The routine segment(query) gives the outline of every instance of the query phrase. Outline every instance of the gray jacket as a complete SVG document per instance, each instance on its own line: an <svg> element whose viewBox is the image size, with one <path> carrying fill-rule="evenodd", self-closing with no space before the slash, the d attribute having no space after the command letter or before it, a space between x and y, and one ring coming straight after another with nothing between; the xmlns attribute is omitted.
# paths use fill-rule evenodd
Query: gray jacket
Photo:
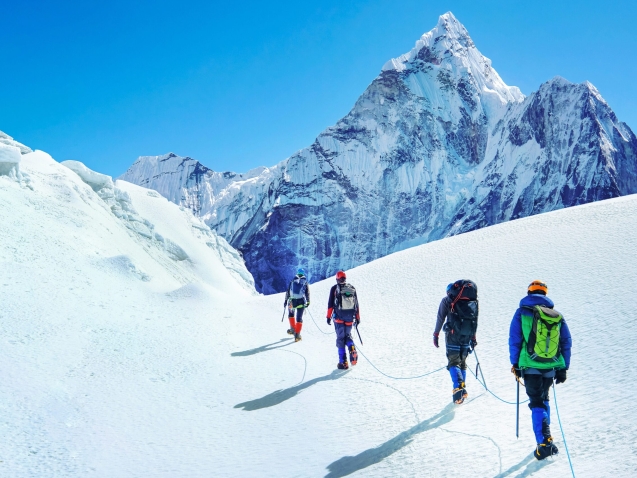
<svg viewBox="0 0 637 478"><path fill-rule="evenodd" d="M442 300L439 307L436 324L434 332L435 334L439 334L448 315L450 311L452 301L449 296L445 296Z"/></svg>

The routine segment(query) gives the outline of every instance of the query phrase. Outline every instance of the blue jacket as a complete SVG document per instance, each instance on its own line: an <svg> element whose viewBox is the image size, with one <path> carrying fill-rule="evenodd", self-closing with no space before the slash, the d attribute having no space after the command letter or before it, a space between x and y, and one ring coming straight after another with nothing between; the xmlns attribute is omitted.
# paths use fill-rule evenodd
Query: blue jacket
<svg viewBox="0 0 637 478"><path fill-rule="evenodd" d="M553 308L555 303L549 298L539 294L530 294L520 300L520 307L516 311L511 322L509 336L509 351L511 364L518 363L520 354L524 341L522 329L521 312L521 307L533 307L536 305L540 305ZM560 350L565 360L566 370L570 365L572 342L570 331L565 320L563 318L560 330Z"/></svg>

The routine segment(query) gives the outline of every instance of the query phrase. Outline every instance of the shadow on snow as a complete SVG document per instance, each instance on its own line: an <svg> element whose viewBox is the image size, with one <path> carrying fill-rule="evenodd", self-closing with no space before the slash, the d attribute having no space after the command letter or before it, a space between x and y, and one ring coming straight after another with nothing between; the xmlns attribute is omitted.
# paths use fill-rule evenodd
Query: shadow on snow
<svg viewBox="0 0 637 478"><path fill-rule="evenodd" d="M448 405L437 414L430 418L401 433L378 447L366 450L355 456L345 456L327 466L329 472L325 478L335 478L345 476L380 462L394 453L411 443L415 435L431 429L439 427L449 422L453 419L455 413L454 408L457 406L453 403Z"/></svg>
<svg viewBox="0 0 637 478"><path fill-rule="evenodd" d="M277 405L295 396L301 391L317 383L325 381L335 380L341 377L347 373L346 371L336 370L331 373L331 374L313 379L290 388L276 391L269 394L261 398L238 404L233 407L236 408L243 408L244 411L252 411L270 407Z"/></svg>
<svg viewBox="0 0 637 478"><path fill-rule="evenodd" d="M553 460L546 459L542 461L535 460L534 453L533 451L528 455L522 461L499 474L494 478L500 478L511 477L520 478L527 477L544 467L550 464ZM518 474L513 474L522 468L522 471Z"/></svg>
<svg viewBox="0 0 637 478"><path fill-rule="evenodd" d="M285 347L293 343L291 342L292 338L285 338L281 339L277 342L252 349L244 351L237 352L231 353L231 356L248 356L257 354L263 352L280 348ZM273 347L273 345L279 344L282 342L287 342L287 343Z"/></svg>

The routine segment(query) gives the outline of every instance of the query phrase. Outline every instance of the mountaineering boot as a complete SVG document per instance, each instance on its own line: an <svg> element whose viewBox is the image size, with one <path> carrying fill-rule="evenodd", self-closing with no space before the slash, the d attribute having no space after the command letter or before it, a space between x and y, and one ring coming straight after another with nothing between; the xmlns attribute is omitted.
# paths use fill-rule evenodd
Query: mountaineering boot
<svg viewBox="0 0 637 478"><path fill-rule="evenodd" d="M303 323L301 322L297 322L295 325L294 329L295 335L295 342L302 340L300 333L302 328Z"/></svg>
<svg viewBox="0 0 637 478"><path fill-rule="evenodd" d="M468 393L465 387L465 382L463 382L461 383L462 391L462 396L463 400L466 400L468 397Z"/></svg>
<svg viewBox="0 0 637 478"><path fill-rule="evenodd" d="M356 349L354 345L352 343L349 348L349 354L351 365L354 366L357 364L358 355Z"/></svg>
<svg viewBox="0 0 637 478"><path fill-rule="evenodd" d="M463 394L464 392L464 388L457 388L453 389L453 394L452 399L455 404L461 404L464 402L464 398Z"/></svg>
<svg viewBox="0 0 637 478"><path fill-rule="evenodd" d="M544 438L543 442L537 445L534 455L537 460L542 460L550 456L557 455L559 452L557 447L553 444L553 440L551 436L549 436Z"/></svg>
<svg viewBox="0 0 637 478"><path fill-rule="evenodd" d="M291 328L287 330L287 334L291 335L295 335L295 330L292 328Z"/></svg>
<svg viewBox="0 0 637 478"><path fill-rule="evenodd" d="M346 360L342 362L340 362L337 364L337 368L339 369L341 369L345 370L349 368L347 361Z"/></svg>

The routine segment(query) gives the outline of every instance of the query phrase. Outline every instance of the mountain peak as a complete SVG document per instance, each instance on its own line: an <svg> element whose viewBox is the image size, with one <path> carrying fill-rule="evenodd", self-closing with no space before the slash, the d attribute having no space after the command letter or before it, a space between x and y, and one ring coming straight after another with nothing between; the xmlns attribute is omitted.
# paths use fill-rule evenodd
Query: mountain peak
<svg viewBox="0 0 637 478"><path fill-rule="evenodd" d="M439 74L456 82L464 81L473 85L481 95L493 96L496 104L502 105L512 102L521 102L525 97L518 88L506 85L496 71L492 68L491 61L480 53L463 24L459 22L451 11L439 16L438 24L430 31L422 35L413 48L409 52L389 61L383 66L382 71L392 70L407 74L417 74L422 73L432 75Z"/></svg>

